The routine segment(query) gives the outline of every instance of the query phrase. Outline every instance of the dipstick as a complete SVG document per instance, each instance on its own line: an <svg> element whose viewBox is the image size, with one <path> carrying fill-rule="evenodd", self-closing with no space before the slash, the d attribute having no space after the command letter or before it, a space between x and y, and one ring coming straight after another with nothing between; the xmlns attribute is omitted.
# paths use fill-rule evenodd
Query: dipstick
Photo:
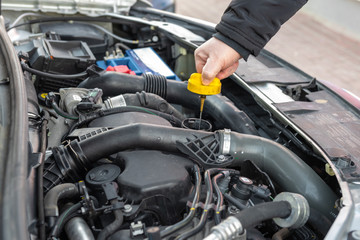
<svg viewBox="0 0 360 240"><path fill-rule="evenodd" d="M200 95L200 106L199 129L200 129L204 105L206 98L206 96L219 94L221 91L221 83L219 79L218 78L214 78L212 82L208 85L203 85L202 83L201 74L199 73L193 73L190 77L188 81L188 84L187 89L192 92Z"/></svg>

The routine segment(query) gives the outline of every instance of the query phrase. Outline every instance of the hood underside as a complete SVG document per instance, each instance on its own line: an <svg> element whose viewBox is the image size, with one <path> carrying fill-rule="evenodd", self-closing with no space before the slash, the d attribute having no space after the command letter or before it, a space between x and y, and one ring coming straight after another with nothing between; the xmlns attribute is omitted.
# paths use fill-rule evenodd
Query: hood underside
<svg viewBox="0 0 360 240"><path fill-rule="evenodd" d="M18 0L13 1L3 1L2 5L2 9L6 10L23 11L31 11L52 12L62 14L72 14L79 13L87 15L95 15L109 13L127 13L132 5L137 1L135 0L66 0L62 1L50 0L28 0L24 1Z"/></svg>

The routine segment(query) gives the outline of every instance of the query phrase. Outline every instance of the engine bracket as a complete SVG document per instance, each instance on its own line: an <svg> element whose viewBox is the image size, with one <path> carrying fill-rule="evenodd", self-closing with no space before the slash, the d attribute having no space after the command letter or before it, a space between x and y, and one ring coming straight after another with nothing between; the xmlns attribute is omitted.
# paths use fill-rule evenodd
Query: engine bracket
<svg viewBox="0 0 360 240"><path fill-rule="evenodd" d="M205 168L216 167L224 167L229 165L233 162L234 158L231 154L225 154L221 152L221 139L219 133L214 133L214 134L200 138L196 136L192 139L187 138L187 142L183 142L177 141L176 143L179 151L185 154Z"/></svg>

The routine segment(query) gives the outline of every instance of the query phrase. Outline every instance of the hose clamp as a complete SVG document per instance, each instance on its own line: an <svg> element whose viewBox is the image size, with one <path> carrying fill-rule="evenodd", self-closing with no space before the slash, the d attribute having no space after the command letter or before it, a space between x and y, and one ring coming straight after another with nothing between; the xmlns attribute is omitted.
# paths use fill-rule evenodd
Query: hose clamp
<svg viewBox="0 0 360 240"><path fill-rule="evenodd" d="M117 96L112 98L108 98L108 99L104 101L104 104L106 109L110 109L118 107L123 107L127 106L126 101L123 95L119 95Z"/></svg>
<svg viewBox="0 0 360 240"><path fill-rule="evenodd" d="M231 141L231 130L229 129L224 129L223 134L223 140L222 153L224 154L228 154L230 153Z"/></svg>

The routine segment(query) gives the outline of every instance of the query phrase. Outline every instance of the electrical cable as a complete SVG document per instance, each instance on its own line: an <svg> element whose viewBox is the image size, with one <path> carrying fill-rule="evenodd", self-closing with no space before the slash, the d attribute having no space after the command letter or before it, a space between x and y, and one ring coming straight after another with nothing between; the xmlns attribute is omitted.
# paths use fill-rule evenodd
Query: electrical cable
<svg viewBox="0 0 360 240"><path fill-rule="evenodd" d="M201 176L200 169L198 165L194 165L194 169L196 182L195 192L190 211L186 217L181 221L173 225L168 227L162 231L160 233L161 238L164 238L184 227L191 222L195 215L196 209L197 206L199 201L201 190L201 180L202 182Z"/></svg>
<svg viewBox="0 0 360 240"><path fill-rule="evenodd" d="M55 111L56 113L65 118L74 120L78 120L80 118L77 116L71 115L67 113L60 109L60 108L54 100L51 103L51 105Z"/></svg>
<svg viewBox="0 0 360 240"><path fill-rule="evenodd" d="M11 29L15 27L13 26L15 26L24 18L30 16L41 16L40 14L34 13L25 13L20 15L9 25L8 29Z"/></svg>
<svg viewBox="0 0 360 240"><path fill-rule="evenodd" d="M28 67L25 63L21 62L21 66L23 70L39 76L44 77L56 79L71 79L84 78L88 76L88 73L85 71L80 73L74 74L68 74L70 75L64 74L54 74L41 71Z"/></svg>
<svg viewBox="0 0 360 240"><path fill-rule="evenodd" d="M127 50L131 50L131 48L126 45L122 43L117 43L116 42L115 47L120 47L118 48L122 49L126 51Z"/></svg>
<svg viewBox="0 0 360 240"><path fill-rule="evenodd" d="M207 171L206 169L204 180L205 180L205 184L207 188L207 193L205 202L204 207L204 209L199 222L195 227L188 231L178 236L175 240L185 240L201 231L205 225L208 215L208 214L211 209L209 208L211 204L213 196L213 189L211 179L211 172L219 169L208 169Z"/></svg>
<svg viewBox="0 0 360 240"><path fill-rule="evenodd" d="M223 200L224 198L222 193L217 183L217 181L220 177L224 177L224 174L222 173L220 173L213 177L213 184L216 194L217 198L217 202L215 211L215 215L214 220L215 218L215 223L216 225L220 223L221 222L221 218L220 211L223 204Z"/></svg>
<svg viewBox="0 0 360 240"><path fill-rule="evenodd" d="M104 28L98 25L94 24L87 24L90 25L100 30L106 34L119 41L124 43L135 44L139 44L139 40L132 40L126 39L116 35Z"/></svg>

